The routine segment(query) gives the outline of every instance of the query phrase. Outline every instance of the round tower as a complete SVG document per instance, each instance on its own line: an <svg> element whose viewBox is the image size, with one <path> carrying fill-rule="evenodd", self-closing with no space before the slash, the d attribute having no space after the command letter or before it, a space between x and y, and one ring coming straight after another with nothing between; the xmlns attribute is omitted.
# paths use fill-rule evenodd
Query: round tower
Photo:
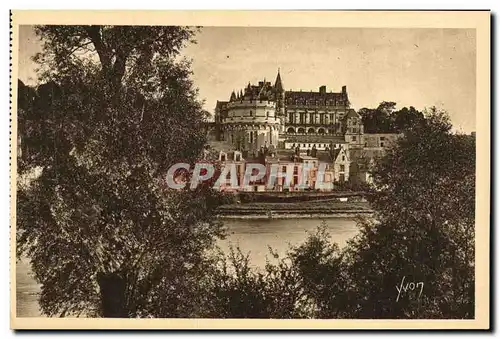
<svg viewBox="0 0 500 339"><path fill-rule="evenodd" d="M255 86L249 84L245 89L244 93L232 95L227 105L227 116L222 122L222 126L224 138L229 143L236 149L242 151L257 152L262 148L272 145L277 146L278 142L279 132L281 123L277 115L276 102L273 97L272 89L272 85L264 80Z"/></svg>

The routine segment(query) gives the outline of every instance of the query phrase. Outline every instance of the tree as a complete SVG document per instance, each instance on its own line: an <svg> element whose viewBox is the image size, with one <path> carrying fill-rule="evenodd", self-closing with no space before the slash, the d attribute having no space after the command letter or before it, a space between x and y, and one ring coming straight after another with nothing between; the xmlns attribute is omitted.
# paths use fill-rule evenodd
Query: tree
<svg viewBox="0 0 500 339"><path fill-rule="evenodd" d="M420 121L424 119L424 115L412 106L396 110L396 102L387 102L385 101L380 103L378 107L374 109L367 108L363 108L358 111L362 118L365 133L401 133L415 125Z"/></svg>
<svg viewBox="0 0 500 339"><path fill-rule="evenodd" d="M411 105L410 108L404 107L401 109L392 113L391 117L391 121L393 130L398 132L402 132L407 129L411 128L425 118L424 117L423 113L418 111Z"/></svg>
<svg viewBox="0 0 500 339"><path fill-rule="evenodd" d="M433 108L426 112L426 119L420 121L404 133L404 137L377 162L373 175L376 189L370 196L370 202L376 212L375 221L368 220L361 223L361 234L348 245L345 255L351 287L349 300L356 300L351 316L365 318L474 318L474 266L475 184L475 144L473 138L451 133L451 124L446 113ZM424 282L423 292L410 291L398 293L396 288L411 283Z"/></svg>
<svg viewBox="0 0 500 339"><path fill-rule="evenodd" d="M425 319L434 318L457 319L474 317L474 300L475 148L474 137L452 134L447 113L433 108L425 112L426 116L404 132L403 137L381 158L376 161L373 174L374 186L368 197L375 212L374 218L358 218L360 233L342 249L332 242L330 237L322 227L302 244L291 249L285 258L275 265L267 264L265 273L249 273L245 259L230 260L236 274L221 275L231 293L231 298L222 292L209 294L215 305L221 305L224 316L265 317L360 318L369 319ZM270 271L279 271L278 282L271 279ZM240 309L242 298L254 307ZM286 310L286 313L272 313L277 309Z"/></svg>
<svg viewBox="0 0 500 339"><path fill-rule="evenodd" d="M394 102L387 102L383 101L376 109L363 108L359 110L359 114L361 115L365 133L391 133L391 127L390 116L395 109L396 103Z"/></svg>
<svg viewBox="0 0 500 339"><path fill-rule="evenodd" d="M40 300L42 311L48 315L80 314L117 317L174 316L187 316L197 313L198 282L208 262L203 255L217 236L223 236L222 225L213 218L220 196L203 185L194 191L173 191L165 187L165 173L171 165L178 162L194 163L200 157L205 141L204 124L207 118L190 77L189 63L177 57L179 51L196 33L188 27L87 26L38 26L34 29L43 42L43 51L34 58L41 65L40 76L41 85L35 90L19 86L20 132L22 144L29 147L19 160L20 176L31 175L31 180L18 185L17 252L29 256L36 280L42 284ZM42 168L38 176L32 175L36 168Z"/></svg>
<svg viewBox="0 0 500 339"><path fill-rule="evenodd" d="M299 318L306 318L312 316L314 305L311 298L306 295L301 279L300 273L293 264L295 249L291 249L285 257L281 258L270 249L270 257L262 270L250 266L249 254L244 255L240 249L231 247L229 255L218 254L214 256L212 266L207 270L203 285L205 289L203 303L204 317L213 318L276 318L280 319Z"/></svg>

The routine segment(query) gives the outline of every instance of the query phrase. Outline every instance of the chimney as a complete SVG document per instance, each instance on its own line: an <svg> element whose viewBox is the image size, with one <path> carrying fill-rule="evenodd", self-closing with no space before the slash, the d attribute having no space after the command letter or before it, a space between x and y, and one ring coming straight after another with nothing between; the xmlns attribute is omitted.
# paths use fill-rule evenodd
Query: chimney
<svg viewBox="0 0 500 339"><path fill-rule="evenodd" d="M326 94L326 86L324 85L322 86L320 86L319 89L319 93L322 94Z"/></svg>
<svg viewBox="0 0 500 339"><path fill-rule="evenodd" d="M347 93L347 87L346 86L342 86L342 93L345 94Z"/></svg>

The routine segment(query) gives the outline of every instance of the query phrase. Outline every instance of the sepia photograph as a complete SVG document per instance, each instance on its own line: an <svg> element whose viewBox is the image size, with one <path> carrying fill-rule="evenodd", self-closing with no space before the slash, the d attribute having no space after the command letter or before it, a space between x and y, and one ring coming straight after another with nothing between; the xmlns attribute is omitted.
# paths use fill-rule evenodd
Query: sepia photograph
<svg viewBox="0 0 500 339"><path fill-rule="evenodd" d="M453 328L489 328L489 121L490 11L464 12L202 12L127 13L68 11L68 18L52 12L12 12L11 131L11 326L15 328L354 328ZM166 323L147 323L153 320L170 320ZM358 320L374 321L361 326Z"/></svg>

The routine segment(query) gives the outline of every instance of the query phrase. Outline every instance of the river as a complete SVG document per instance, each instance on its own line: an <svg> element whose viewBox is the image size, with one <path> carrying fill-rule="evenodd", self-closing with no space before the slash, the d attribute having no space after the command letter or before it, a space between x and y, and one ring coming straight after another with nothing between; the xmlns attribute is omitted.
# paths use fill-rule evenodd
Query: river
<svg viewBox="0 0 500 339"><path fill-rule="evenodd" d="M264 267L266 260L266 255L269 255L268 245L281 256L285 254L290 245L297 245L303 242L307 237L307 233L313 233L322 222L322 219L310 218L312 219L235 219L225 220L225 224L228 229L229 235L227 239L219 242L219 246L227 253L230 245L238 245L244 254L250 252L250 259L253 266L260 267ZM337 243L341 247L345 246L346 242L357 233L357 229L355 221L351 218L329 218L324 220L332 241Z"/></svg>
<svg viewBox="0 0 500 339"><path fill-rule="evenodd" d="M318 226L322 224L322 219L305 219L228 219L224 221L229 233L227 239L219 241L219 245L224 252L228 252L230 245L238 245L245 254L250 252L251 264L256 267L264 267L266 260L266 255L269 256L268 246L272 247L274 251L281 255L285 254L290 245L297 245L303 242L307 236L307 232L314 232ZM31 272L26 259L16 263L16 281L17 313L19 317L26 317L41 316L37 301L37 294L39 287L31 276ZM332 241L338 243L340 247L345 246L348 239L352 238L357 232L356 222L351 218L330 218L325 220Z"/></svg>

